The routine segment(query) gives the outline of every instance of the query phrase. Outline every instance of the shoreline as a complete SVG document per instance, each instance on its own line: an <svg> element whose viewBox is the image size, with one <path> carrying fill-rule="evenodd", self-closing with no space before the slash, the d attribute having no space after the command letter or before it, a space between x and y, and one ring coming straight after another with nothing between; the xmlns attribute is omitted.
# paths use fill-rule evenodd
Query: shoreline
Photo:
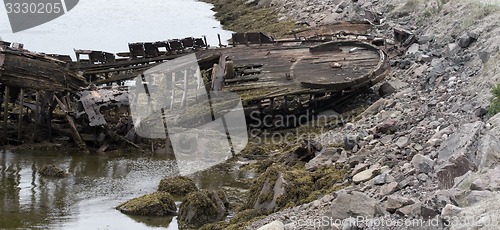
<svg viewBox="0 0 500 230"><path fill-rule="evenodd" d="M467 123L476 121L496 127L500 127L497 116L493 117L472 111L464 111L450 117L431 120L440 112L436 109L428 108L426 113L417 109L410 109L418 105L418 97L427 101L429 97L440 102L444 97L439 98L437 92L443 93L459 98L457 104L469 105L465 96L457 96L459 92L482 88L484 93L472 97L479 105L474 108L487 108L489 101L489 86L480 84L475 80L469 81L453 74L445 74L444 80L462 78L461 89L456 84L436 82L440 87L421 90L418 78L431 77L433 73L430 60L418 61L416 55L407 53L393 58L393 73L386 79L387 83L395 88L395 92L378 100L371 106L361 113L361 117L341 127L333 128L322 136L338 141L339 156L335 154L329 155L320 151L315 157L333 161L335 165L348 164L347 173L351 179L356 177L356 182L334 191L318 194L318 198L305 203L299 202L277 212L259 213L252 209L245 210L239 215L247 215L246 223L222 222L206 225L204 229L266 229L267 224L274 229L317 229L307 223L324 218L339 220L344 224L328 224L332 229L343 228L347 222L352 226L365 226L366 222L349 221L344 212L354 207L344 203L346 199L356 199L357 205L381 210L374 213L367 213L361 209L350 210L351 215L365 216L366 220L377 219L387 222L400 220L422 220L422 224L429 224L433 221L438 221L432 226L436 229L449 228L450 209L457 210L455 215L460 217L460 210L475 210L474 203L450 202L461 194L478 199L477 194L471 193L470 188L458 187L462 184L448 186L450 179L441 177L449 162L440 160L439 154L452 154L445 147L451 143L464 141L464 137L454 136L450 130L457 131L467 129ZM472 24L479 23L479 28L473 31L482 30L490 24L488 20L499 17L498 7L467 2L438 1L435 5L416 0L396 5L395 1L387 0L372 4L361 0L356 7L352 4L344 5L340 2L333 6L335 20L355 17L353 7L374 12L382 16L383 24L376 27L372 33L390 38L393 27L398 26L408 29L417 35L418 55L428 55L446 67L461 68L466 71L476 68L473 76L488 81L492 85L499 80L488 79L493 73L492 60L499 60L495 52L500 50L498 43L494 42L493 37L479 32L479 42L472 42L452 52L459 57L469 54L469 50L487 50L488 59L476 56L462 62L465 66L459 67L452 62L443 62L450 54L445 48L451 44L459 44L459 39L464 39ZM283 164L289 150L274 156L260 167L261 172L267 169L253 185L262 184L262 180L276 180L273 162L278 165ZM322 21L321 10L309 9L295 9L289 12L295 16L301 11L321 11L309 15L313 22ZM349 149L344 145L343 140L355 135L355 149ZM471 170L465 180L470 182L471 178L481 177L485 173ZM216 6L214 10L219 10L218 19L227 19L227 9L222 10ZM460 19L452 18L459 12L470 12ZM404 95L415 95L416 101L400 98ZM440 110L453 111L452 105L441 107ZM432 127L441 127L446 133L433 131ZM443 56L432 53L433 49L442 50ZM214 4L223 4L223 0L208 0ZM476 137L475 141L487 138L487 134ZM443 201L445 205L433 202L437 197ZM430 23L437 18L443 19L439 24ZM228 29L239 27L226 22ZM495 196L495 192L488 192L487 196ZM415 79L410 71L417 71ZM493 170L495 164L484 170ZM296 0L294 4L300 5L302 1ZM391 229L391 226L383 226L382 229ZM496 211L490 210L481 212L491 213ZM430 171L420 167L431 167ZM482 126L483 132L490 132ZM452 26L451 30L442 29ZM287 4L292 1L281 1ZM424 115L430 112L435 115ZM287 169L279 168L286 173ZM234 218L240 222L242 218ZM395 162L392 158L401 160ZM259 192L254 188L253 193ZM452 87L452 91L445 89ZM412 121L411 116L417 119Z"/></svg>

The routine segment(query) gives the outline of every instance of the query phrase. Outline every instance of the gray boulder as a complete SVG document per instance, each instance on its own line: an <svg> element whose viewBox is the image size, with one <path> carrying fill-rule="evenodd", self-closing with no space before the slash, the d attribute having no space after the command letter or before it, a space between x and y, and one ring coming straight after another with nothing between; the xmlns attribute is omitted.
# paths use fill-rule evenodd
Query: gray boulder
<svg viewBox="0 0 500 230"><path fill-rule="evenodd" d="M458 38L458 44L461 48L465 48L469 47L472 43L478 39L478 34L472 32L468 32L463 34Z"/></svg>
<svg viewBox="0 0 500 230"><path fill-rule="evenodd" d="M223 220L226 214L226 207L224 203L224 198L219 197L218 193L214 191L208 191L202 190L190 193L185 197L182 203L179 208L179 214L178 218L182 226L189 228L196 228L206 224L211 223L217 222Z"/></svg>
<svg viewBox="0 0 500 230"><path fill-rule="evenodd" d="M67 172L63 169L56 165L52 164L47 164L49 165L43 165L41 169L38 171L40 175L50 177L59 177L61 178L66 176L67 174Z"/></svg>
<svg viewBox="0 0 500 230"><path fill-rule="evenodd" d="M149 194L136 198L132 199L117 206L116 209L126 214L146 216L164 216L175 215L177 209L173 197L169 193L165 192L154 192L156 193Z"/></svg>
<svg viewBox="0 0 500 230"><path fill-rule="evenodd" d="M284 224L280 221L276 220L278 221L274 221L259 228L256 230L284 230Z"/></svg>
<svg viewBox="0 0 500 230"><path fill-rule="evenodd" d="M186 195L190 193L198 190L198 189L193 181L188 177L182 176L179 176L175 177L168 177L161 180L158 187L158 191L161 191L168 192L173 195L182 196Z"/></svg>
<svg viewBox="0 0 500 230"><path fill-rule="evenodd" d="M347 193L346 191L341 191L337 193L337 197L333 200L329 209L324 215L336 220L341 220L346 219L352 217L365 217L366 219L375 217L384 214L383 210L379 204L378 201L370 197L363 193L355 191L351 193Z"/></svg>

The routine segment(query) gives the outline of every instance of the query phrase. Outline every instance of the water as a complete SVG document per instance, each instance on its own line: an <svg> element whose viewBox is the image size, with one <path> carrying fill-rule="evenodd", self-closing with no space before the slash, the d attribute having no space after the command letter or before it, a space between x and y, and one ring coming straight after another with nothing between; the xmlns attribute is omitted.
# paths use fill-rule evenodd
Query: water
<svg viewBox="0 0 500 230"><path fill-rule="evenodd" d="M173 160L149 156L121 157L107 157L95 155L84 156L75 153L30 151L20 153L0 152L0 229L136 229L178 229L176 218L150 218L125 215L114 209L120 203L155 191L159 182L163 177L175 174ZM55 20L31 29L12 34L4 6L0 6L0 37L6 41L23 43L26 49L39 52L75 55L73 49L88 49L108 51L114 53L128 51L128 42L152 41L165 40L175 38L207 36L208 44L218 45L217 34L221 34L223 42L230 37L231 32L223 30L210 9L211 5L193 0L150 0L146 1L134 0L83 0L72 10ZM218 189L223 186L236 187L245 186L234 179L245 176L236 170L229 173L219 172L208 172L193 177L199 188ZM56 164L68 170L69 176L62 179L40 177L35 171L48 163Z"/></svg>
<svg viewBox="0 0 500 230"><path fill-rule="evenodd" d="M153 229L157 228L168 229L178 229L176 218L156 218L133 216L126 215L114 209L119 204L130 199L156 191L159 182L163 177L175 174L175 166L172 160L162 157L140 156L118 157L108 157L97 155L84 155L53 151L25 151L21 153L16 153L0 150L0 182L0 229L25 229L29 228L52 229ZM245 178L249 176L237 170L212 170L192 177L199 188L210 189L219 189L223 187L244 188L243 182L238 182L237 178ZM64 178L52 178L42 177L36 172L45 164L55 164L68 170L69 175Z"/></svg>
<svg viewBox="0 0 500 230"><path fill-rule="evenodd" d="M214 12L210 10L212 5L192 0L150 0L146 1L136 0L82 0L76 7L59 18L34 28L13 34L11 30L5 8L0 5L0 37L6 41L23 43L28 50L48 53L67 54L74 56L74 49L88 49L108 51L114 53L128 51L128 42L158 41L176 38L207 36L208 43L212 45L218 45L217 34L221 34L223 44L231 36L231 32L223 30L220 24L214 17Z"/></svg>

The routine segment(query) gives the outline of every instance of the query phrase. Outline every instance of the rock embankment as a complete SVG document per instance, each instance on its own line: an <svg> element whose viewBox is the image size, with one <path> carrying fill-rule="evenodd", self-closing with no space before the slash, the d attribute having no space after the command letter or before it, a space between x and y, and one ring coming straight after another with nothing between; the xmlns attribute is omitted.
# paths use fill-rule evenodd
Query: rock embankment
<svg viewBox="0 0 500 230"><path fill-rule="evenodd" d="M321 196L312 202L279 211L251 224L248 229L256 229L273 221L284 223L283 228L275 222L276 229L328 229L462 229L475 225L477 229L494 229L499 226L498 214L500 205L498 200L500 175L500 114L490 118L487 113L491 98L490 89L500 82L499 66L500 56L500 29L496 24L500 19L500 12L497 6L479 4L478 2L458 1L383 0L375 1L327 1L275 0L267 4L282 9L282 16L288 15L296 20L304 20L311 24L319 24L327 18L356 18L362 12L372 12L380 17L380 25L376 25L371 33L393 39L393 28L400 27L413 32L418 39L405 51L391 59L392 71L380 91L382 97L355 119L346 125L332 129L317 139L324 146L335 146L341 149L337 154L325 155L320 151L316 153L317 157L306 165L312 171L321 165L348 166L351 177L345 180L352 182L347 188Z"/></svg>

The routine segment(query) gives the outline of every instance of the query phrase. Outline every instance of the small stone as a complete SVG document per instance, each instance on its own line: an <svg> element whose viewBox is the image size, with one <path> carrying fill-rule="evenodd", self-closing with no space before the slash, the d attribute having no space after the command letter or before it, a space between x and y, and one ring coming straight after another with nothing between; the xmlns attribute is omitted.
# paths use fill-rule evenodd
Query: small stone
<svg viewBox="0 0 500 230"><path fill-rule="evenodd" d="M369 166L369 165L362 163L358 164L357 164L353 170L351 174L353 176L357 174L362 171L366 170Z"/></svg>
<svg viewBox="0 0 500 230"><path fill-rule="evenodd" d="M332 62L331 65L332 68L341 68L342 66L342 64L337 62Z"/></svg>
<svg viewBox="0 0 500 230"><path fill-rule="evenodd" d="M374 139L374 135L369 135L364 138L362 139L367 142L368 142L372 143L370 142Z"/></svg>
<svg viewBox="0 0 500 230"><path fill-rule="evenodd" d="M427 35L421 35L423 36L418 36L417 39L418 44L422 45L427 43L431 41L433 38L431 36Z"/></svg>
<svg viewBox="0 0 500 230"><path fill-rule="evenodd" d="M316 200L312 202L312 207L317 208L320 206L321 202L318 200Z"/></svg>
<svg viewBox="0 0 500 230"><path fill-rule="evenodd" d="M380 96L385 97L395 93L396 91L395 87L393 87L390 83L386 82L380 86L379 90L379 94Z"/></svg>
<svg viewBox="0 0 500 230"><path fill-rule="evenodd" d="M380 195L383 196L389 195L397 191L398 185L398 183L396 182L392 182L388 184L382 186L380 190Z"/></svg>
<svg viewBox="0 0 500 230"><path fill-rule="evenodd" d="M403 148L407 146L409 143L409 138L405 136L401 136L403 137L399 137L396 142L396 144L399 148Z"/></svg>
<svg viewBox="0 0 500 230"><path fill-rule="evenodd" d="M456 43L450 43L452 44L448 44L447 48L445 50L445 56L450 56L454 54L459 50L460 46ZM435 58L434 60L436 60Z"/></svg>
<svg viewBox="0 0 500 230"><path fill-rule="evenodd" d="M397 125L398 121L393 119L389 119L380 124L376 126L375 131L377 133L387 134L391 134L395 133L398 129Z"/></svg>
<svg viewBox="0 0 500 230"><path fill-rule="evenodd" d="M410 205L416 203L412 200L404 197L391 195L391 196L388 197L385 203L385 208L388 212L393 213L398 209L405 206Z"/></svg>
<svg viewBox="0 0 500 230"><path fill-rule="evenodd" d="M326 203L332 201L334 198L335 197L329 194L326 195L321 198L321 202Z"/></svg>
<svg viewBox="0 0 500 230"><path fill-rule="evenodd" d="M289 223L285 225L284 226L284 230L292 230L297 229L295 222L290 222L292 223Z"/></svg>
<svg viewBox="0 0 500 230"><path fill-rule="evenodd" d="M423 146L421 145L417 143L418 144L416 144L412 147L417 151L421 151L425 148L421 147Z"/></svg>
<svg viewBox="0 0 500 230"><path fill-rule="evenodd" d="M415 43L411 45L408 49L406 53L407 55L411 54L415 54L419 51L419 47L420 47L418 43Z"/></svg>
<svg viewBox="0 0 500 230"><path fill-rule="evenodd" d="M344 148L347 150L352 150L357 144L357 140L358 142L357 136L351 135L346 135L344 139Z"/></svg>
<svg viewBox="0 0 500 230"><path fill-rule="evenodd" d="M467 197L467 205L471 206L493 196L496 192L484 191L471 191L469 195Z"/></svg>
<svg viewBox="0 0 500 230"><path fill-rule="evenodd" d="M342 164L347 162L348 158L347 153L346 151L342 151L339 158L336 162L337 163Z"/></svg>
<svg viewBox="0 0 500 230"><path fill-rule="evenodd" d="M381 174L377 176L373 179L374 185L382 185L386 183L386 180L387 174Z"/></svg>
<svg viewBox="0 0 500 230"><path fill-rule="evenodd" d="M462 48L466 48L470 46L473 42L477 40L477 37L474 33L474 35L469 33L463 33L458 39L458 45ZM474 38L475 36L476 38Z"/></svg>
<svg viewBox="0 0 500 230"><path fill-rule="evenodd" d="M387 145L391 144L393 139L393 135L387 135L383 137L380 140L381 143L385 145Z"/></svg>
<svg viewBox="0 0 500 230"><path fill-rule="evenodd" d="M260 230L284 230L285 226L284 225L281 221L276 220L257 229Z"/></svg>
<svg viewBox="0 0 500 230"><path fill-rule="evenodd" d="M402 216L407 217L411 217L420 216L421 214L421 203L419 202L416 203L411 205L408 205L398 209L395 213Z"/></svg>
<svg viewBox="0 0 500 230"><path fill-rule="evenodd" d="M491 53L490 55L490 52L489 52L485 50L481 50L479 53L479 56L481 60L483 63L487 63L489 61Z"/></svg>
<svg viewBox="0 0 500 230"><path fill-rule="evenodd" d="M421 154L416 154L412 159L412 161L411 162L416 170L421 173L428 173L432 171L434 166L434 161L427 156L425 156Z"/></svg>
<svg viewBox="0 0 500 230"><path fill-rule="evenodd" d="M442 124L438 121L433 121L429 123L429 126L433 129L439 128L438 127Z"/></svg>
<svg viewBox="0 0 500 230"><path fill-rule="evenodd" d="M424 173L419 173L421 174L417 175L417 179L420 181L424 182L428 180L429 178L429 176L428 175Z"/></svg>
<svg viewBox="0 0 500 230"><path fill-rule="evenodd" d="M44 176L53 177L57 177L61 178L66 176L67 174L67 172L63 169L55 165L51 164L47 165L45 165L38 171L40 175Z"/></svg>
<svg viewBox="0 0 500 230"><path fill-rule="evenodd" d="M365 182L371 179L379 173L379 169L375 168L371 169L368 169L361 172L357 174L353 177L353 182L357 184L358 183Z"/></svg>
<svg viewBox="0 0 500 230"><path fill-rule="evenodd" d="M413 182L413 178L409 177L406 178L398 183L398 187L399 189L403 189L414 184Z"/></svg>
<svg viewBox="0 0 500 230"><path fill-rule="evenodd" d="M426 219L430 219L435 217L436 216L440 214L439 210L437 208L429 206L430 205L422 205L421 208L421 216Z"/></svg>
<svg viewBox="0 0 500 230"><path fill-rule="evenodd" d="M433 58L431 56L423 54L417 54L417 61L422 62L431 62Z"/></svg>
<svg viewBox="0 0 500 230"><path fill-rule="evenodd" d="M445 217L449 217L458 216L462 210L462 209L458 207L451 204L446 204L446 205L441 212L441 216Z"/></svg>

